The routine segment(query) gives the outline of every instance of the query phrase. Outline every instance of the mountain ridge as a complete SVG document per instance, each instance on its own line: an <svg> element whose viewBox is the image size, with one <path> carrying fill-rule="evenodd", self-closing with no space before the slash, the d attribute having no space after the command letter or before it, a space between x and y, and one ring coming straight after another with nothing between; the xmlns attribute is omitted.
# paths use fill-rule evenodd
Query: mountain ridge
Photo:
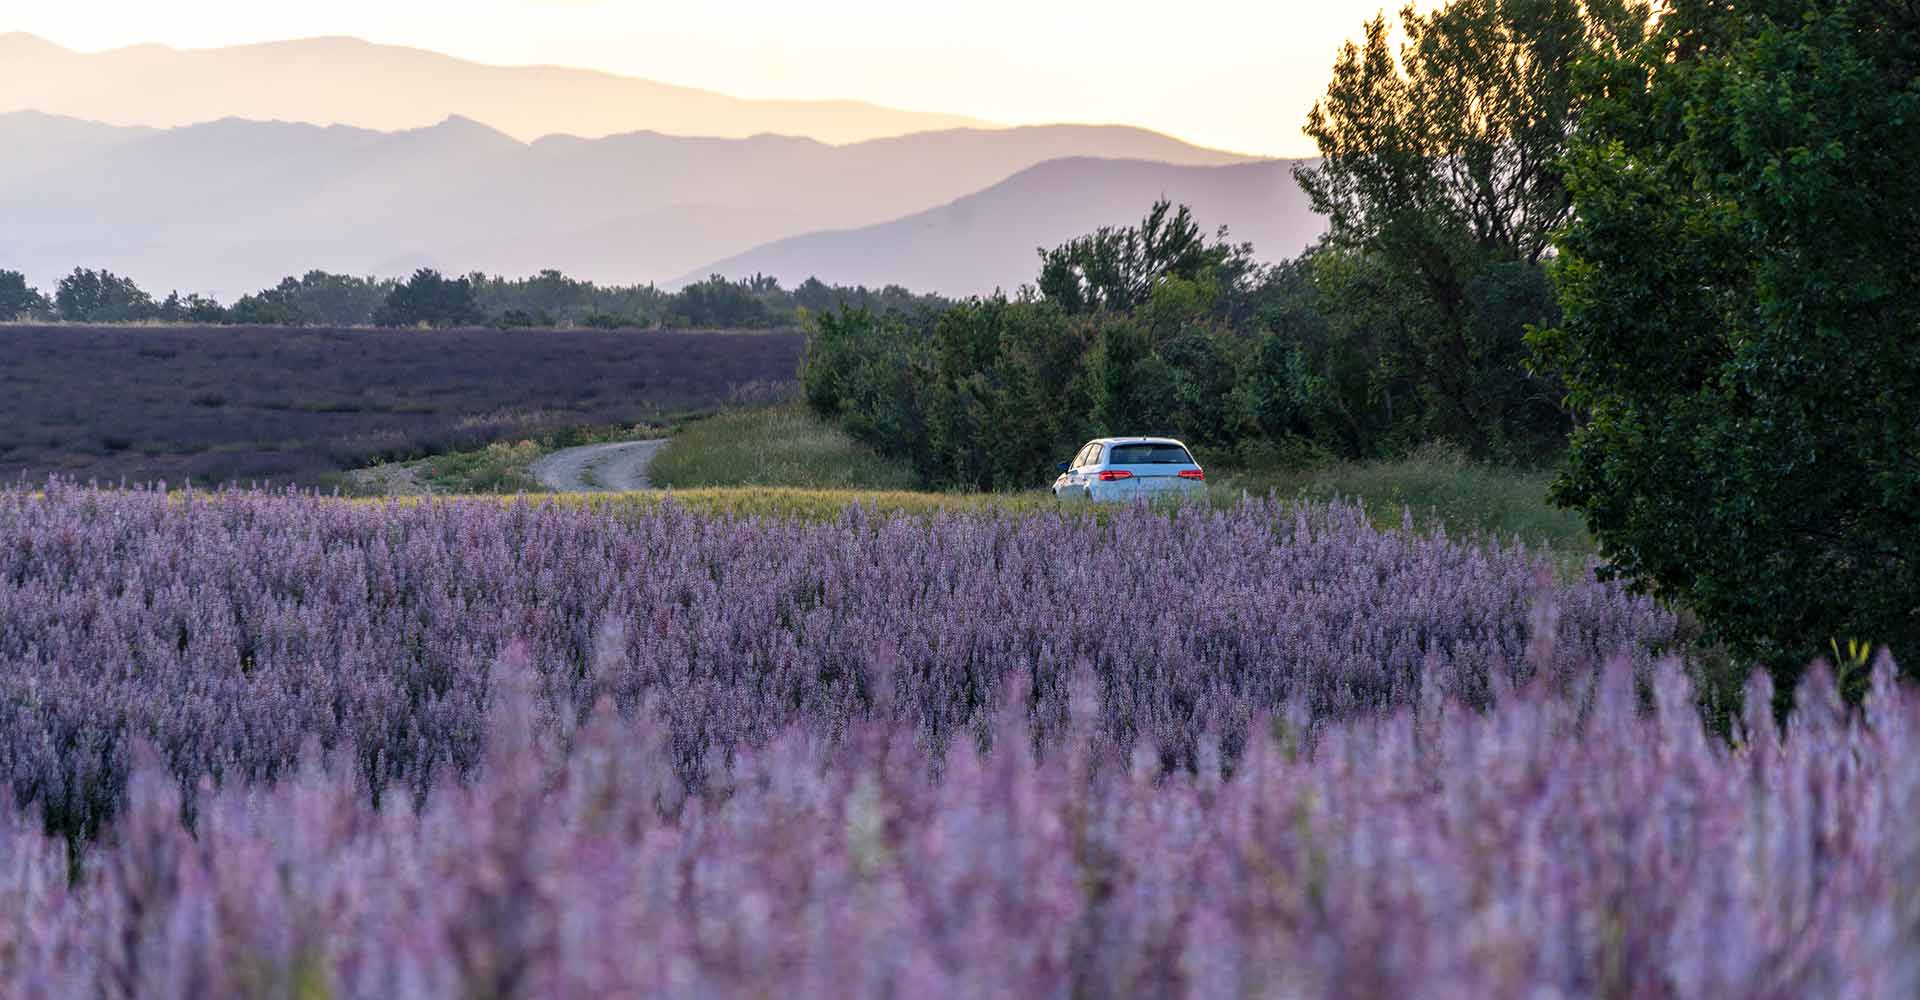
<svg viewBox="0 0 1920 1000"><path fill-rule="evenodd" d="M857 100L753 99L606 71L552 65L500 66L415 47L381 44L349 36L324 36L205 48L178 48L150 43L91 53L79 52L23 31L0 36L0 111L36 110L113 124L170 128L229 117L352 125L386 131L427 125L449 113L463 114L524 141L555 132L595 137L648 128L671 134L737 137L763 132L804 135L835 143L990 123L965 115L905 110Z"/></svg>

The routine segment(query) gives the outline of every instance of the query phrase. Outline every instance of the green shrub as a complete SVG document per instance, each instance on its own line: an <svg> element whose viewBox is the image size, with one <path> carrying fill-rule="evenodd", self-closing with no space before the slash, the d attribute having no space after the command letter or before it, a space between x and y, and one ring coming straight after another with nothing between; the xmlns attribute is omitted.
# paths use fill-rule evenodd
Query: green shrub
<svg viewBox="0 0 1920 1000"><path fill-rule="evenodd" d="M724 487L787 487L816 489L910 490L918 479L909 465L886 459L795 404L727 413L688 423L657 453L648 475L654 486L681 488Z"/></svg>

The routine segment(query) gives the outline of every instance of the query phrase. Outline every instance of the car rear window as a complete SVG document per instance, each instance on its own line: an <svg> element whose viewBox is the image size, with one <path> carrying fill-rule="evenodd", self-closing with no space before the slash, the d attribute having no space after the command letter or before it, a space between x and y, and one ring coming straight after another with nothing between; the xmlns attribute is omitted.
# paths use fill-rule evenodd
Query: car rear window
<svg viewBox="0 0 1920 1000"><path fill-rule="evenodd" d="M1166 443L1140 443L1136 444L1119 444L1111 447L1107 465L1186 464L1194 464L1188 452L1181 445Z"/></svg>

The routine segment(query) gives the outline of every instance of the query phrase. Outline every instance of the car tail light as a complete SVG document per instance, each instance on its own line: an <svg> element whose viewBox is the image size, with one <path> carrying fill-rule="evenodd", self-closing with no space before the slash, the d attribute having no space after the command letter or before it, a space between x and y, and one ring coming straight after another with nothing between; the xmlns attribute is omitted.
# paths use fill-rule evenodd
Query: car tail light
<svg viewBox="0 0 1920 1000"><path fill-rule="evenodd" d="M1098 473L1098 477L1100 481L1107 482L1118 480L1130 479L1133 475L1130 471L1120 470L1108 470Z"/></svg>
<svg viewBox="0 0 1920 1000"><path fill-rule="evenodd" d="M1199 469L1191 469L1187 470L1182 470L1177 474L1179 478L1193 480L1205 481L1205 472Z"/></svg>

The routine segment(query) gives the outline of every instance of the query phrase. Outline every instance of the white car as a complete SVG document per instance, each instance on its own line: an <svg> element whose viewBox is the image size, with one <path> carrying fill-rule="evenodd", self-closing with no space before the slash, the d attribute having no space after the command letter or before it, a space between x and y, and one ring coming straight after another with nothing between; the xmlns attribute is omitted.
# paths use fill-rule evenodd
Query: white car
<svg viewBox="0 0 1920 1000"><path fill-rule="evenodd" d="M1098 501L1123 501L1164 496L1203 498L1207 489L1205 474L1182 442L1168 438L1124 437L1098 439L1088 442L1072 460L1055 466L1060 473L1052 488L1055 498L1082 498Z"/></svg>

